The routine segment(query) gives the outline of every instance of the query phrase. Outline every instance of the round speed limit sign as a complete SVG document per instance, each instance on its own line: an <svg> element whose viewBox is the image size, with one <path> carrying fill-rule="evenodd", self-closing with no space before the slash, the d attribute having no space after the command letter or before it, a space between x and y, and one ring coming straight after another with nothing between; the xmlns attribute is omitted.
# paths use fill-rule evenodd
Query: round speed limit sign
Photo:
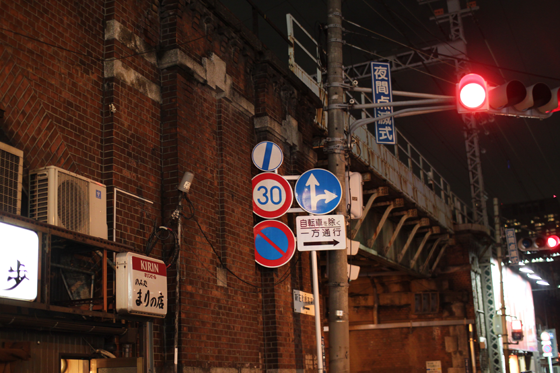
<svg viewBox="0 0 560 373"><path fill-rule="evenodd" d="M277 173L266 172L257 175L252 180L253 212L260 217L267 219L275 219L285 214L291 206L293 201L293 194L292 189L288 181Z"/></svg>

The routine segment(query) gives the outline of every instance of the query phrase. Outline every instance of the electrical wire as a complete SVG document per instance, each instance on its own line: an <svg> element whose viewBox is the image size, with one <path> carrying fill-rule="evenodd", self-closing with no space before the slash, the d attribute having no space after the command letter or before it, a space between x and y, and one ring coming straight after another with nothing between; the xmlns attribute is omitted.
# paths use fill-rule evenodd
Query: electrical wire
<svg viewBox="0 0 560 373"><path fill-rule="evenodd" d="M504 81L507 80L499 64L487 39L477 18L472 10L470 10L478 30L483 38L484 42L501 74ZM523 119L524 123L532 138L540 154L543 158L550 171L554 174L554 171L549 163L547 158L544 153L540 144L536 139L534 133L524 117ZM507 138L506 134L501 127L498 128L505 139L511 150L516 157L521 160L521 158L517 152L517 150L511 144ZM533 182L540 194L544 197L546 196L539 187L538 183L534 182L534 178L530 178ZM517 175L518 182L522 185L521 178ZM523 188L528 195L526 196L531 199L525 188ZM520 53L519 49L517 46L518 53ZM510 25L510 31L513 35Z"/></svg>
<svg viewBox="0 0 560 373"><path fill-rule="evenodd" d="M74 54L89 58L99 62L112 61L117 60L121 60L133 57L151 53L160 52L171 50L171 48L161 50L157 48L153 48L147 51L134 53L129 55L117 58L97 58L87 54L77 51L73 50L54 44L43 41L38 39L6 28L0 27L0 30L12 33L19 36L35 41L42 44ZM180 46L186 45L206 37L206 34L197 38L189 40L183 43L178 44L173 46L173 49ZM20 49L14 47L14 49Z"/></svg>
<svg viewBox="0 0 560 373"><path fill-rule="evenodd" d="M218 259L222 267L228 272L236 278L247 285L262 291L261 287L257 285L248 282L239 277L239 276L230 269L227 266L223 261L223 260L214 247L214 246L210 241L200 225L197 218L195 213L194 206L186 194L184 194L184 197L188 202L191 209L191 216L190 220L193 220L196 224L205 239ZM291 272L291 267L285 276L284 274L282 279L274 283L274 286L277 286L286 280ZM295 265L297 264L297 260L294 264ZM185 217L182 213L181 216Z"/></svg>
<svg viewBox="0 0 560 373"><path fill-rule="evenodd" d="M431 57L431 55L427 53L420 49L412 47L412 46L405 44L394 39L372 30L353 22L343 17L343 21L350 24L362 29L363 29L383 38L394 43L398 45L426 56L427 57ZM455 65L453 65L444 60L438 58L437 60L442 63L451 67L455 68Z"/></svg>
<svg viewBox="0 0 560 373"><path fill-rule="evenodd" d="M429 73L413 67L408 67L410 69L426 75L443 81L452 84L456 84L456 82L454 82L450 81L438 76ZM367 53L375 56L382 59L386 59L386 57L379 54L362 48L352 44L346 43L345 45Z"/></svg>
<svg viewBox="0 0 560 373"><path fill-rule="evenodd" d="M504 76L502 69L499 65L497 60L481 28L477 19L471 9L471 14L473 15L476 24L494 61L495 65L493 66L499 69L500 73ZM373 33L393 42L411 49L417 51L417 49L409 45L407 46L391 38L385 37L381 34L368 29L353 23L346 20L348 22L357 26L365 29ZM550 170L552 170L550 164L544 155L541 146L537 142L535 138L534 134L525 120L525 123L530 133L546 163ZM378 12L371 5L363 1L367 5L373 10L392 27L398 31L401 35L406 36L402 31L392 24ZM467 59L462 59L454 56L445 56L456 60L471 61ZM512 149L517 157L518 157L515 150L506 138L507 143ZM365 51L371 54L376 55L376 53L369 51ZM388 11L394 13L391 9L386 7ZM507 136L502 131L503 137ZM536 187L540 192L540 188ZM415 70L420 72L418 69L414 69ZM382 57L378 55L378 57L384 58ZM518 177L518 181L521 182Z"/></svg>

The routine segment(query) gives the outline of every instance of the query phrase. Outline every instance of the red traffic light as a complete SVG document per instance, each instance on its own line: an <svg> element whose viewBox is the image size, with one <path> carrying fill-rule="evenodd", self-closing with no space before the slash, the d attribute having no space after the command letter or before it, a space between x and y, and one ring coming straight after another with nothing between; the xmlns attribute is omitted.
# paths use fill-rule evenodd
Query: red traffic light
<svg viewBox="0 0 560 373"><path fill-rule="evenodd" d="M558 236L554 235L551 235L546 238L546 244L549 248L553 249L559 246L560 242L560 238Z"/></svg>
<svg viewBox="0 0 560 373"><path fill-rule="evenodd" d="M511 323L512 330L519 331L517 330L522 330L522 321L520 320L512 320L512 325Z"/></svg>
<svg viewBox="0 0 560 373"><path fill-rule="evenodd" d="M460 81L457 88L458 111L461 113L484 111L488 110L488 87L486 82L480 75L474 74L466 74Z"/></svg>
<svg viewBox="0 0 560 373"><path fill-rule="evenodd" d="M512 330L512 340L515 341L520 341L524 338L522 322L521 320L513 320L511 324Z"/></svg>
<svg viewBox="0 0 560 373"><path fill-rule="evenodd" d="M461 114L470 113L483 112L494 115L500 115L543 119L551 116L553 112L560 111L560 87L551 89L546 85L542 83L537 83L530 86L526 86L519 81L513 80L505 83L499 86L489 86L483 77L477 74L466 74L456 86L456 102L457 112Z"/></svg>

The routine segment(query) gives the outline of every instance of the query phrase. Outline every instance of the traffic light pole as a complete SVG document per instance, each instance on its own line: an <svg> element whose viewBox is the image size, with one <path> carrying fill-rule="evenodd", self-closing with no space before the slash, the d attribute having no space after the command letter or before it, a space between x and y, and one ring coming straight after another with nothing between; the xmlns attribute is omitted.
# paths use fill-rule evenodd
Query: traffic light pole
<svg viewBox="0 0 560 373"><path fill-rule="evenodd" d="M465 126L464 134L470 183L471 189L471 195L473 207L473 219L474 223L483 225L485 227L489 226L484 187L481 164L479 142L479 129L478 131L476 120L473 114L464 114L463 119Z"/></svg>
<svg viewBox="0 0 560 373"><path fill-rule="evenodd" d="M329 370L334 373L346 373L350 372L349 359L349 332L348 299L347 250L329 250L328 255L328 283L329 287L328 302L329 334ZM343 52L341 0L328 0L327 6L328 42L327 52L328 58L328 99L329 105L343 104L344 92L342 87L343 79ZM346 182L345 178L346 162L345 153L344 112L342 108L330 107L328 113L328 136L326 149L328 153L328 169L339 179L344 192ZM334 213L346 215L346 206L343 202L336 209Z"/></svg>
<svg viewBox="0 0 560 373"><path fill-rule="evenodd" d="M502 263L503 257L501 239L501 227L499 213L499 209L498 198L493 198L494 212L495 234L495 239L497 247L498 267L500 278L500 283L501 321L502 327L501 332L503 347L503 353L505 369L505 373L510 373L509 360L509 345L506 314L505 297L503 278L503 268Z"/></svg>

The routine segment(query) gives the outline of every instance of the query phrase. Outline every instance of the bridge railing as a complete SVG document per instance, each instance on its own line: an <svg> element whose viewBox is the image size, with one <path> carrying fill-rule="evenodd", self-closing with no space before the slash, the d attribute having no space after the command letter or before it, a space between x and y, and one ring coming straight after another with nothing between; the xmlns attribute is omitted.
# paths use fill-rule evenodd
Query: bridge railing
<svg viewBox="0 0 560 373"><path fill-rule="evenodd" d="M397 128L397 145L383 145L400 163L408 168L416 178L440 199L450 212L453 222L458 224L473 223L472 208L451 191L450 185L441 175L421 154L403 134ZM327 98L323 83L325 71L322 66L319 56L321 52L320 46L290 14L287 14L288 37L292 42L289 48L289 65L291 70L307 85L316 93L327 106ZM355 92L346 90L346 102L352 99L361 104L373 103L371 97L363 92ZM362 118L373 117L373 111L365 109L352 111L347 118L347 124L353 122L357 117ZM327 130L326 115L318 115L318 123ZM371 140L362 139L361 144L372 144ZM347 76L349 85L352 83L352 76ZM364 149L366 153L376 152L372 149ZM364 137L364 132L359 131L355 134ZM365 137L374 136L371 132ZM304 63L298 63L301 59Z"/></svg>

